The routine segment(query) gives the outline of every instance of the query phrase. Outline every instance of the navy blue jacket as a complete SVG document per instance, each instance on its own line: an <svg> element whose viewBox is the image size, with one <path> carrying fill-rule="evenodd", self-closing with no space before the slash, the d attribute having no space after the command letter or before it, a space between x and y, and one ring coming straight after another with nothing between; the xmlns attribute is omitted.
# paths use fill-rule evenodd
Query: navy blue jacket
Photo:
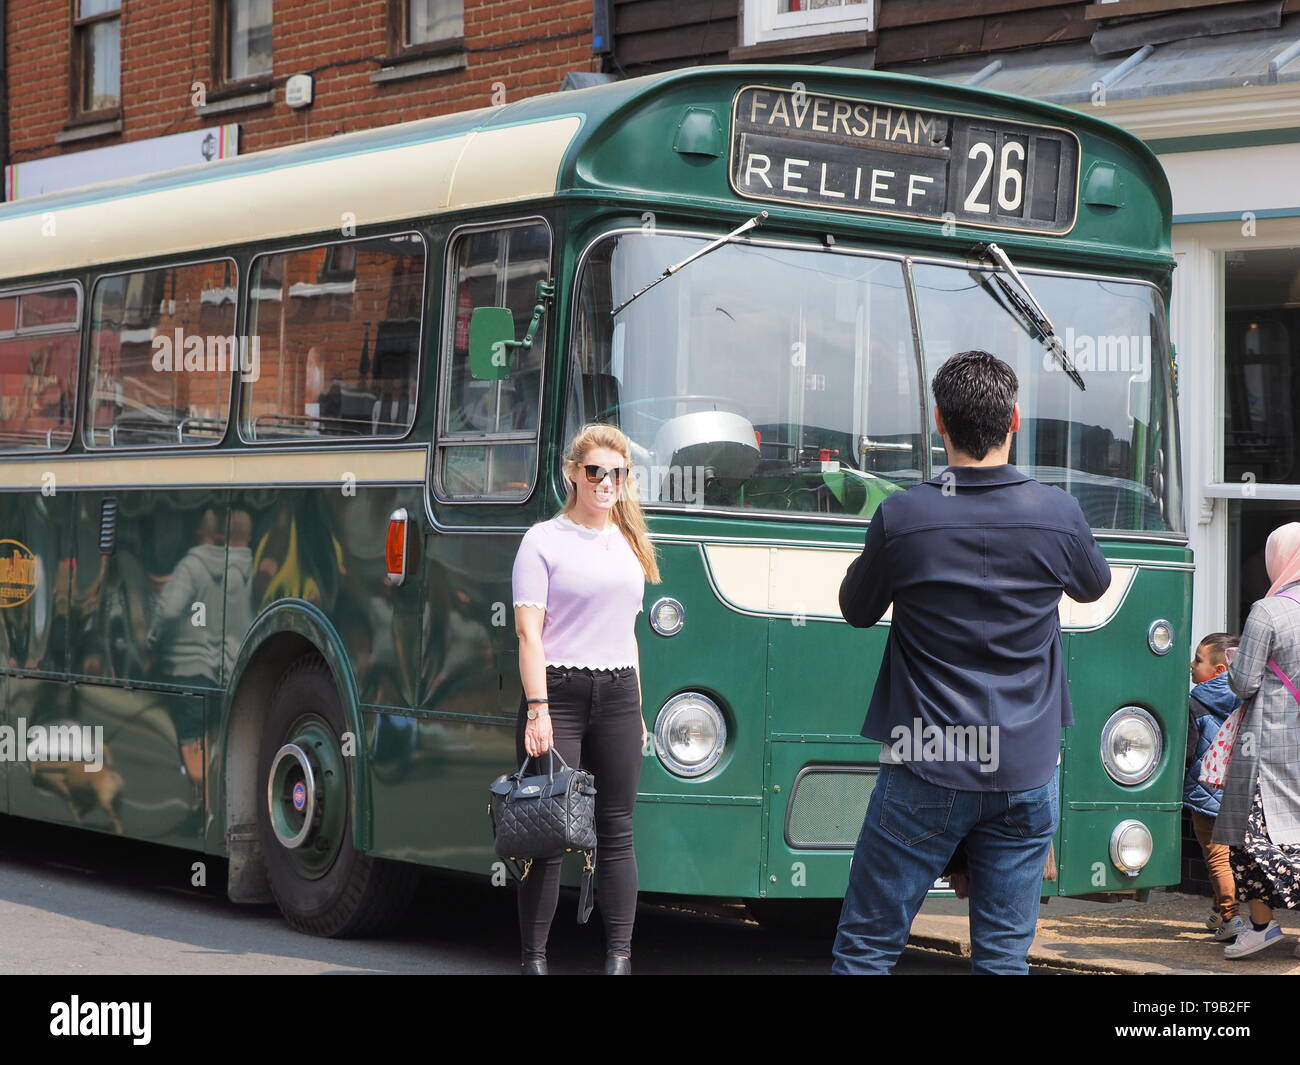
<svg viewBox="0 0 1300 1065"><path fill-rule="evenodd" d="M849 567L838 594L843 617L855 627L869 627L879 621L892 600L893 617L879 674L861 735L881 742L919 776L950 789L1017 792L1045 785L1057 766L1062 728L1073 723L1059 634L1058 605L1063 591L1079 602L1097 601L1110 585L1110 570L1075 499L1061 489L1036 482L1010 464L984 467L953 466L913 489L887 497L872 517L862 554ZM980 747L968 726L982 728Z"/></svg>
<svg viewBox="0 0 1300 1065"><path fill-rule="evenodd" d="M1212 741L1230 714L1239 706L1241 701L1230 689L1226 672L1193 686L1189 699L1189 727L1194 730L1195 742L1192 756L1186 768L1184 784L1184 805L1192 810L1210 817L1218 817L1223 790L1202 784L1199 779L1200 764Z"/></svg>

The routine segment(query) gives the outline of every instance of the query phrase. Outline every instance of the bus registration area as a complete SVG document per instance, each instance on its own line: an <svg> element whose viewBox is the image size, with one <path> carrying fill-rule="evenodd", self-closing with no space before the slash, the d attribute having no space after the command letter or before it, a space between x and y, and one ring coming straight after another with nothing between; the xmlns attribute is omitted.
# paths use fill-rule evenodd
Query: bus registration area
<svg viewBox="0 0 1300 1065"><path fill-rule="evenodd" d="M1079 144L1073 134L1063 129L853 100L794 89L746 87L737 94L734 104L730 178L739 196L925 219L941 219L1003 228L1062 233L1073 227L1077 199Z"/></svg>

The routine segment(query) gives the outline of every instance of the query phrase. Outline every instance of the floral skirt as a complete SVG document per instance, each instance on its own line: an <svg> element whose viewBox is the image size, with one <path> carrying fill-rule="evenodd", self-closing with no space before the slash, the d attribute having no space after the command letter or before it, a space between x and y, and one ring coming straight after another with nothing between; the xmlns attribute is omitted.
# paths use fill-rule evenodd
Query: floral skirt
<svg viewBox="0 0 1300 1065"><path fill-rule="evenodd" d="M1300 845L1281 845L1273 843L1268 835L1260 791L1257 784L1243 845L1230 847L1230 862L1237 888L1238 899L1243 902L1253 899L1259 900L1272 908L1300 909Z"/></svg>

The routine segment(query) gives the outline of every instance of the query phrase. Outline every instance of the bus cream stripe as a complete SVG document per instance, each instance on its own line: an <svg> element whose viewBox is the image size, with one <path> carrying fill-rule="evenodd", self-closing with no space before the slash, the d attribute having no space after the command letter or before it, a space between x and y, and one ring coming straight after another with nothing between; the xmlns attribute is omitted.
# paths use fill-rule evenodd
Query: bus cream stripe
<svg viewBox="0 0 1300 1065"><path fill-rule="evenodd" d="M228 485L343 484L345 475L350 475L358 482L420 482L424 478L427 448L380 451L343 451L304 453L258 453L218 451L200 455L150 455L98 457L82 459L62 458L0 462L0 488L40 489L48 483L47 476L53 474L55 488L120 487L124 488L178 485Z"/></svg>
<svg viewBox="0 0 1300 1065"><path fill-rule="evenodd" d="M702 547L711 582L722 600L742 612L789 617L842 619L837 596L848 565L861 553L857 550L706 543ZM1063 595L1059 609L1062 630L1076 631L1102 627L1115 616L1136 575L1137 565L1111 564L1112 582L1104 597L1093 603L1081 604ZM882 619L891 620L892 606Z"/></svg>
<svg viewBox="0 0 1300 1065"><path fill-rule="evenodd" d="M0 277L30 275L116 262L136 256L172 256L200 249L335 230L344 226L412 219L442 211L555 195L561 161L582 121L572 116L223 178L217 174L190 185L17 217L0 222Z"/></svg>
<svg viewBox="0 0 1300 1065"><path fill-rule="evenodd" d="M470 134L452 174L447 206L449 210L476 204L499 203L555 193L558 182L559 168L566 150L581 126L581 120L577 116L550 121L477 131Z"/></svg>

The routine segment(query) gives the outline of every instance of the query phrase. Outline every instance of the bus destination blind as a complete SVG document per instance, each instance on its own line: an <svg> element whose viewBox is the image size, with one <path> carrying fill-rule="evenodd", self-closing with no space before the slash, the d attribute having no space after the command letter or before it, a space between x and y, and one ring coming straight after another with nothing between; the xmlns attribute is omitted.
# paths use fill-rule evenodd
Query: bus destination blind
<svg viewBox="0 0 1300 1065"><path fill-rule="evenodd" d="M1061 129L785 89L751 86L740 90L734 104L730 172L733 189L744 197L827 208L1052 233L1068 233L1075 219L1080 148L1073 134Z"/></svg>

